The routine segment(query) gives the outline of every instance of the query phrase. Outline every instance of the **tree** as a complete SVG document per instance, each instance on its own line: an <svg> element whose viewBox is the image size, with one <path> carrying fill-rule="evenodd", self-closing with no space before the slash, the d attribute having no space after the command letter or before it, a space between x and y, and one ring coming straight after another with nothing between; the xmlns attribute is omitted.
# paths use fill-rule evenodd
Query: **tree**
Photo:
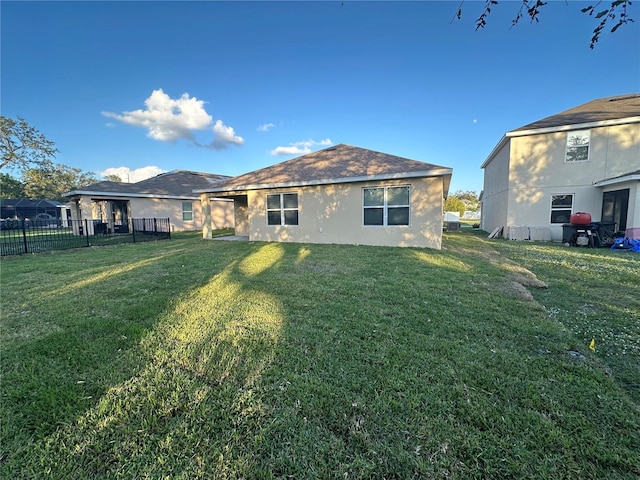
<svg viewBox="0 0 640 480"><path fill-rule="evenodd" d="M25 197L24 190L24 184L19 180L15 178L8 174L0 173L0 197L7 199L19 199Z"/></svg>
<svg viewBox="0 0 640 480"><path fill-rule="evenodd" d="M465 210L465 204L461 200L454 196L450 194L445 201L445 208L444 206L446 212L458 212L460 215L460 217L463 217Z"/></svg>
<svg viewBox="0 0 640 480"><path fill-rule="evenodd" d="M590 46L592 50L598 41L602 32L610 22L615 22L610 32L614 32L623 25L634 22L634 21L628 14L628 7L632 5L632 0L613 0L607 7L605 2L598 0L593 4L582 8L581 12L592 16L601 21L593 31ZM540 0L521 0L520 7L512 22L513 27L524 17L529 17L532 22L538 22L540 11L549 2ZM491 12L491 8L498 4L498 0L485 0L483 9L481 14L476 21L476 30L486 27L487 22L487 17ZM455 18L460 19L462 16L462 6L466 0L461 0L458 8L456 11ZM604 2L605 6L601 6Z"/></svg>
<svg viewBox="0 0 640 480"><path fill-rule="evenodd" d="M63 194L70 191L98 181L93 172L84 172L80 169L58 164L53 164L44 168L34 169L30 169L24 172L25 188L25 196L28 198L37 198L64 201Z"/></svg>
<svg viewBox="0 0 640 480"><path fill-rule="evenodd" d="M15 120L8 118L4 116L0 116L0 148L2 155L2 159L0 163L0 169L7 167L15 169L24 172L31 168L50 167L53 159L58 152L54 142L50 141L41 133L36 129L28 124L25 120L19 117Z"/></svg>
<svg viewBox="0 0 640 480"><path fill-rule="evenodd" d="M476 211L480 208L480 203L478 199L478 194L473 191L463 191L459 190L454 193L449 195L456 198L463 202L466 211Z"/></svg>
<svg viewBox="0 0 640 480"><path fill-rule="evenodd" d="M104 180L108 181L117 182L122 182L122 180L120 176L114 174L104 175Z"/></svg>

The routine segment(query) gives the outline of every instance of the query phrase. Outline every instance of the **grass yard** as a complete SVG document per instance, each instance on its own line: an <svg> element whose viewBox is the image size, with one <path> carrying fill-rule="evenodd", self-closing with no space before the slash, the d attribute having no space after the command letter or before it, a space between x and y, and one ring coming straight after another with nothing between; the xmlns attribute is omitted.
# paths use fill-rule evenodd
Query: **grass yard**
<svg viewBox="0 0 640 480"><path fill-rule="evenodd" d="M488 239L477 230L465 229L445 234L443 250L351 246L205 241L196 233L174 234L172 240L1 259L1 416L0 478L327 479L418 478L635 479L640 476L640 254Z"/></svg>

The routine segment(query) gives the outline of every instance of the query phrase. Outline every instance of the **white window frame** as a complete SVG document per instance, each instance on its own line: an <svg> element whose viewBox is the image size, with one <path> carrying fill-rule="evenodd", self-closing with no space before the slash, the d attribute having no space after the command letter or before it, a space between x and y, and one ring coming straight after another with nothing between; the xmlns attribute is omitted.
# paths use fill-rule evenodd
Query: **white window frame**
<svg viewBox="0 0 640 480"><path fill-rule="evenodd" d="M194 219L193 202L182 202L182 220L186 222L192 222ZM189 207L190 208L185 208L185 205ZM192 218L187 218L185 217L189 216Z"/></svg>
<svg viewBox="0 0 640 480"><path fill-rule="evenodd" d="M299 196L297 192L283 192L281 193L273 193L267 194L266 199L266 222L268 226L289 226L293 227L298 226L300 222L299 205ZM296 208L288 207L288 208L284 206L284 195L296 195ZM297 223L293 224L286 223L285 218L285 212L292 211L297 212ZM273 224L269 223L269 212L275 212L277 211L280 215L280 224ZM270 196L279 196L279 208L269 208L269 202L268 200Z"/></svg>
<svg viewBox="0 0 640 480"><path fill-rule="evenodd" d="M575 195L571 193L565 193L561 194L552 194L550 198L550 225L559 225L570 222L570 218L573 213L574 204L575 199ZM566 221L561 222L557 222L552 221L554 212L564 211L565 210L569 210L569 215ZM565 206L554 206L554 197L571 197L571 204L569 207Z"/></svg>
<svg viewBox="0 0 640 480"><path fill-rule="evenodd" d="M411 185L404 185L375 186L363 187L362 192L362 206L363 204L362 225L365 227L407 227L411 225ZM392 188L407 188L408 192L408 203L400 205L388 205L388 190ZM407 224L396 224L388 225L388 213L390 208L408 208L408 220ZM375 189L384 189L383 204L381 205L365 205L365 191ZM365 211L368 209L378 209L382 207L383 213L383 223L380 225L365 224Z"/></svg>
<svg viewBox="0 0 640 480"><path fill-rule="evenodd" d="M590 157L590 130L576 130L567 132L565 155L565 163L577 163L589 161ZM582 148L586 148L586 158L579 159L569 157L578 157L577 151Z"/></svg>

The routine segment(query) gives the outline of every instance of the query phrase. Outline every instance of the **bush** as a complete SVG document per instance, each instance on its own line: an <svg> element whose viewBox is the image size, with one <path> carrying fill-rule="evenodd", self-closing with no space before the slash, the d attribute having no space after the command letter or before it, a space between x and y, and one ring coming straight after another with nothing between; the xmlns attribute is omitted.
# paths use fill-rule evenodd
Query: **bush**
<svg viewBox="0 0 640 480"><path fill-rule="evenodd" d="M0 228L3 230L9 230L20 229L21 227L21 220L17 219L2 219Z"/></svg>

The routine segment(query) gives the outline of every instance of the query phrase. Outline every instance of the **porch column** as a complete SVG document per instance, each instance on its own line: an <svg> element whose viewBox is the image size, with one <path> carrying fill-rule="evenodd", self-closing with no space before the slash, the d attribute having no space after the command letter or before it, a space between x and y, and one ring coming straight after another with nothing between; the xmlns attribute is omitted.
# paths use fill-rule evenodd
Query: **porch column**
<svg viewBox="0 0 640 480"><path fill-rule="evenodd" d="M206 193L201 193L200 198L202 211L203 215L202 234L204 239L212 239L212 230L211 211L210 200Z"/></svg>

